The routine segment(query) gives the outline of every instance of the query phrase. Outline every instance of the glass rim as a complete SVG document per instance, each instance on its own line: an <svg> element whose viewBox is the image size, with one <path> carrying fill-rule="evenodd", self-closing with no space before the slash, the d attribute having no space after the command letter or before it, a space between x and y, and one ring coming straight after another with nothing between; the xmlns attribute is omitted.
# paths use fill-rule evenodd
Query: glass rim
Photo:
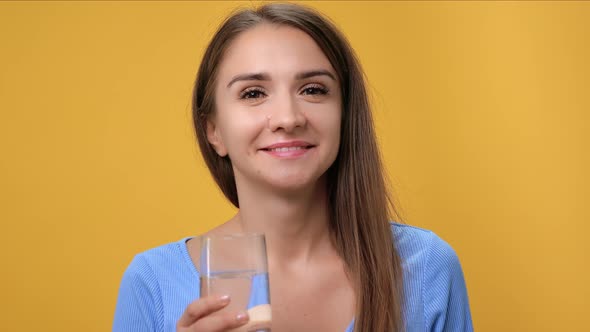
<svg viewBox="0 0 590 332"><path fill-rule="evenodd" d="M237 233L215 234L203 235L197 236L204 240L209 239L217 239L228 240L232 239L249 238L257 238L255 237L265 238L265 234L260 232L245 232L241 233Z"/></svg>

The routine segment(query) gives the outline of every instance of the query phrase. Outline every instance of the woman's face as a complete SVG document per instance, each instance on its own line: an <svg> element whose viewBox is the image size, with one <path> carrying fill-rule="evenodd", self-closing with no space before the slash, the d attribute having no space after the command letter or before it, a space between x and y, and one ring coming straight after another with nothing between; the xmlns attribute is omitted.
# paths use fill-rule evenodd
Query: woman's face
<svg viewBox="0 0 590 332"><path fill-rule="evenodd" d="M311 37L296 28L263 23L238 35L229 47L220 64L216 84L215 98L216 112L209 118L207 132L209 141L221 156L229 155L238 185L260 185L278 189L299 189L316 184L336 158L340 140L341 104L340 84L337 80L337 76L329 61Z"/></svg>

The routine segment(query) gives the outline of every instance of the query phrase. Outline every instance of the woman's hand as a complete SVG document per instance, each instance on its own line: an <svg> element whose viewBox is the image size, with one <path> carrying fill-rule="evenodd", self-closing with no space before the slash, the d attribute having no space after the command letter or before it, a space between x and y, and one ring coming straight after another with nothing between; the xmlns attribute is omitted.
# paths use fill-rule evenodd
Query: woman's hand
<svg viewBox="0 0 590 332"><path fill-rule="evenodd" d="M176 332L222 332L237 328L247 323L249 319L247 312L217 312L229 305L230 299L228 295L220 296L211 295L197 300L188 305L181 317L177 323Z"/></svg>

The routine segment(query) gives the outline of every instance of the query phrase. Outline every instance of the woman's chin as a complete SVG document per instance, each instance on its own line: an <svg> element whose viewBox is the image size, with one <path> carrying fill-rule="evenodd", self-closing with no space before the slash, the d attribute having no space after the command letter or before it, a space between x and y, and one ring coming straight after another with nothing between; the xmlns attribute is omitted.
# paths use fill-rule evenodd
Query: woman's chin
<svg viewBox="0 0 590 332"><path fill-rule="evenodd" d="M294 175L278 178L268 179L269 186L278 192L291 193L300 193L313 192L320 184L322 178L312 177L308 175L300 174Z"/></svg>

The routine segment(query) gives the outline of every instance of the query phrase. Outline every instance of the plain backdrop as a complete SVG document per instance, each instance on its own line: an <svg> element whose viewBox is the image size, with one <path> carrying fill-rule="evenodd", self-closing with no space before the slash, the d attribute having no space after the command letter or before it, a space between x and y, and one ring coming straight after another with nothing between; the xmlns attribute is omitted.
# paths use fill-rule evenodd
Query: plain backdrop
<svg viewBox="0 0 590 332"><path fill-rule="evenodd" d="M580 331L590 325L589 209L590 2L307 2L329 16L343 30L358 53L369 80L379 138L392 186L406 223L433 230L453 246L462 260L476 331ZM190 99L193 81L204 47L221 20L237 6L252 6L259 2L0 2L0 257L3 265L0 275L0 325L3 331L110 331L120 278L135 253L208 230L236 213L214 185L199 154L191 125Z"/></svg>

